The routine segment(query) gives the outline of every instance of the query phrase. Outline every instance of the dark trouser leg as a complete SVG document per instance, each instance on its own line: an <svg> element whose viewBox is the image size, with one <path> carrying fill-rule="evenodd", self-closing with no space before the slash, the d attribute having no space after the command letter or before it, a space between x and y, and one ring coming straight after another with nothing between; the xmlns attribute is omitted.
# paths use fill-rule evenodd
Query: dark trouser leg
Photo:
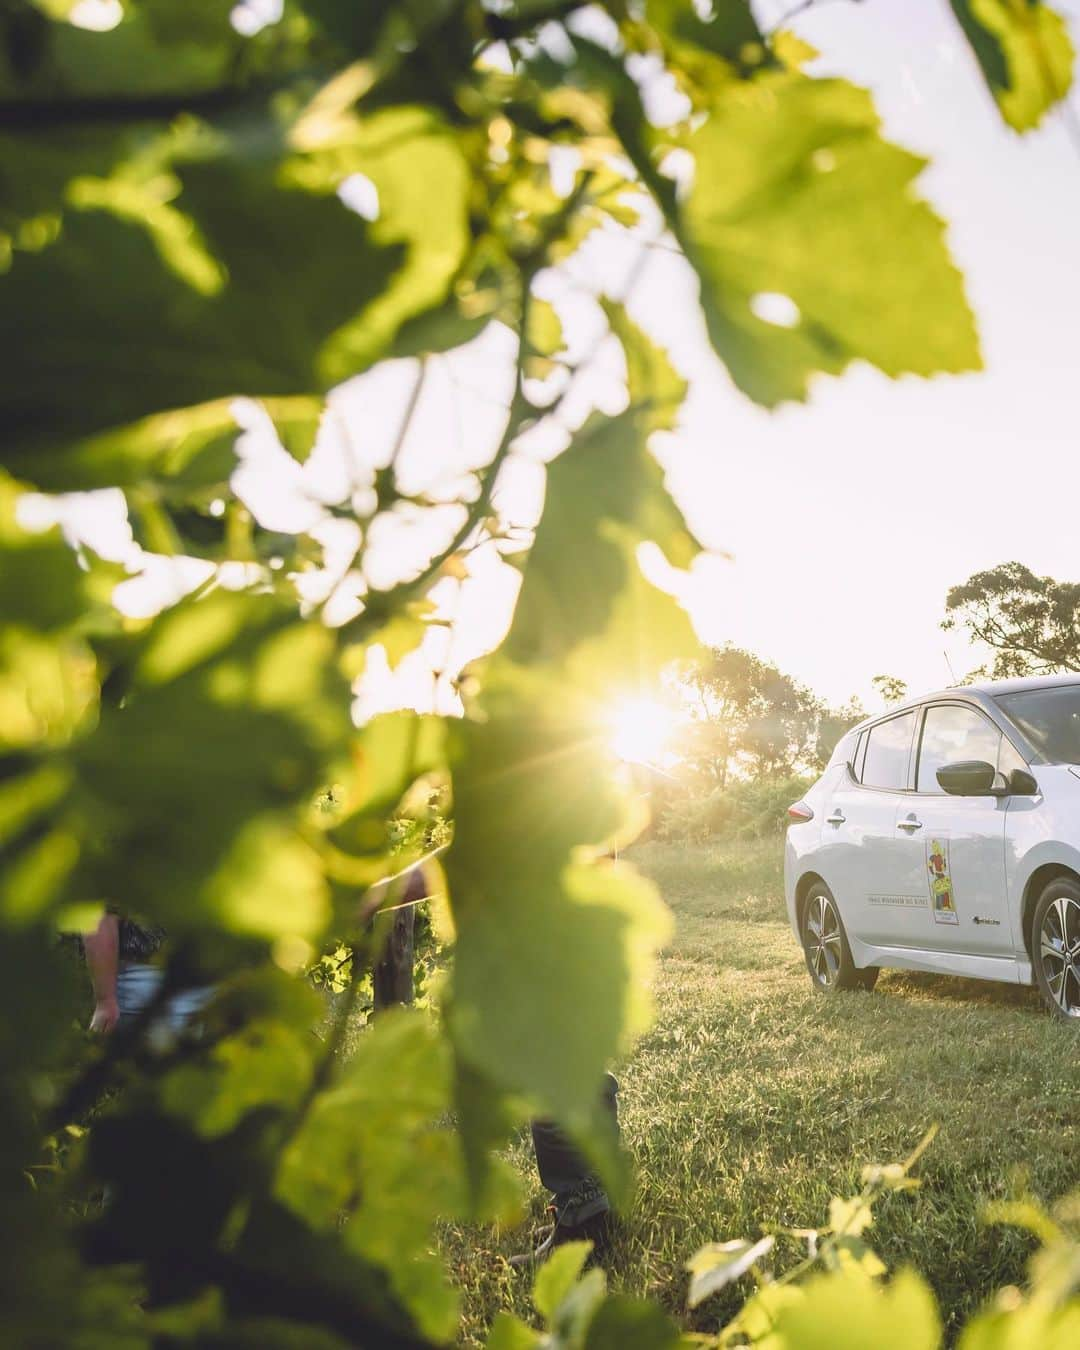
<svg viewBox="0 0 1080 1350"><path fill-rule="evenodd" d="M567 1137L551 1121L533 1121L532 1135L538 1170L542 1184L553 1193L558 1226L580 1225L611 1210L608 1198L591 1167ZM602 1105L610 1114L617 1133L618 1129L617 1096L619 1084L612 1074L606 1073L602 1089Z"/></svg>

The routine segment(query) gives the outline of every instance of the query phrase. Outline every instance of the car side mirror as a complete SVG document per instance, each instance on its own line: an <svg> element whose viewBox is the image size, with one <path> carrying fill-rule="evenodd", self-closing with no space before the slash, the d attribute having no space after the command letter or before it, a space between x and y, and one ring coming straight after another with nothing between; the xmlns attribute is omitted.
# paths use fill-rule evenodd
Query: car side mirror
<svg viewBox="0 0 1080 1350"><path fill-rule="evenodd" d="M1037 782L1031 773L1023 769L1014 769L1009 776L1009 790L1011 794L1023 796L1036 795L1039 791Z"/></svg>
<svg viewBox="0 0 1080 1350"><path fill-rule="evenodd" d="M943 767L936 772L937 781L944 791L951 795L969 796L1006 795L1009 789L1004 775L997 772L994 766L985 761L961 761Z"/></svg>

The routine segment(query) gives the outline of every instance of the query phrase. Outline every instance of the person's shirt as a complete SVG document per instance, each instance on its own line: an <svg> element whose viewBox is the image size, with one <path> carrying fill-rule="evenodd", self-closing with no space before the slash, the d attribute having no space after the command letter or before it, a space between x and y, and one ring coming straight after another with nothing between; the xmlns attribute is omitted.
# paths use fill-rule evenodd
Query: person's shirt
<svg viewBox="0 0 1080 1350"><path fill-rule="evenodd" d="M127 916L120 915L118 929L118 959L122 962L145 962L150 960L160 949L166 937L166 931L164 927L142 924Z"/></svg>

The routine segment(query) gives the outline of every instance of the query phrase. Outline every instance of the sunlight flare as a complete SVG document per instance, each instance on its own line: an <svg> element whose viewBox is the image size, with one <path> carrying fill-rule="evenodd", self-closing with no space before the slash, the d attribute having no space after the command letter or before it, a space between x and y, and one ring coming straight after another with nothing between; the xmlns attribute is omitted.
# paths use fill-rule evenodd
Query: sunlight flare
<svg viewBox="0 0 1080 1350"><path fill-rule="evenodd" d="M663 756L669 745L677 716L672 709L660 702L646 698L630 698L613 705L610 716L611 737L610 741L611 749L618 758L629 763L653 764Z"/></svg>

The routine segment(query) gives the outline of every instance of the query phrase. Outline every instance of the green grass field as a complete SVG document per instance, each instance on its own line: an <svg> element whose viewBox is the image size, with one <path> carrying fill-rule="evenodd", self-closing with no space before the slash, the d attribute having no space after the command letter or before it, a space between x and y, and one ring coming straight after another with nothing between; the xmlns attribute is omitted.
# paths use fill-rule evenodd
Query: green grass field
<svg viewBox="0 0 1080 1350"><path fill-rule="evenodd" d="M746 1282L686 1318L684 1261L704 1242L759 1235L766 1226L803 1227L825 1223L830 1195L855 1193L864 1163L901 1160L935 1122L941 1131L918 1169L921 1189L885 1198L870 1238L890 1268L909 1263L926 1274L952 1332L995 1288L1022 1280L1028 1241L1015 1231L981 1224L979 1211L1023 1176L1036 1194L1051 1200L1080 1184L1080 1036L1044 1014L1033 989L885 971L873 994L815 995L783 913L780 840L766 844L716 846L641 845L631 860L657 882L676 915L676 933L658 968L656 1024L618 1071L624 1139L637 1164L637 1192L621 1219L610 1269L613 1287L658 1298L689 1327L711 1330L733 1313L747 1290ZM452 1268L466 1295L466 1343L479 1343L493 1314L504 1306L529 1317L529 1276L508 1266L505 1257L526 1245L527 1232L456 1231L446 1237ZM525 1143L515 1153L529 1180L534 1216L544 1203ZM791 1265L805 1249L792 1244L779 1255Z"/></svg>

